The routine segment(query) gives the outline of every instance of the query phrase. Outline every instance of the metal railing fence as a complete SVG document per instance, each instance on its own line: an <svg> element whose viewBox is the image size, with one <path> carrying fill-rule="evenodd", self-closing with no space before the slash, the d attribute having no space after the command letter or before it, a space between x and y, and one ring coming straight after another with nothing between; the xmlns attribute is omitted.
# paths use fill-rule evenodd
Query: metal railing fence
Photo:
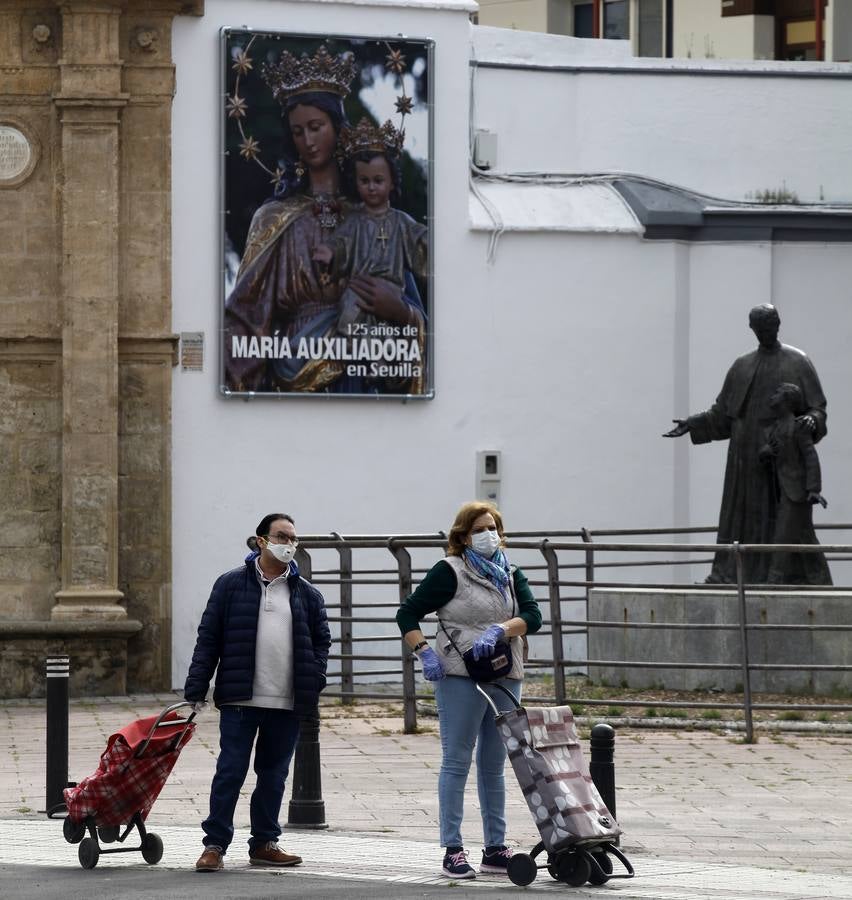
<svg viewBox="0 0 852 900"><path fill-rule="evenodd" d="M737 670L741 673L741 702L580 697L570 699L574 705L743 710L747 742L754 741L753 711L783 709L818 712L852 711L851 704L754 703L751 675L758 671L789 671L852 672L852 664L753 663L749 657L749 635L759 631L848 632L852 624L775 624L748 622L745 599L753 590L764 594L780 587L744 584L742 559L746 553L823 552L830 561L852 561L852 544L766 545L640 542L635 538L713 533L711 528L592 530L584 528L573 531L507 533L508 556L523 570L542 609L543 627L533 639L540 651L543 638L549 638L549 654L533 653L527 668L553 675L553 697L536 698L540 703L566 704L565 677L596 666L620 669ZM384 535L302 535L296 557L303 574L324 593L333 640L326 696L338 697L344 704L359 699L399 700L403 703L405 732L417 729L417 701L433 697L418 680L414 658L400 638L394 615L399 605L446 550L446 534ZM588 659L589 654L566 653L566 638L588 638L589 630L613 628L657 631L700 630L733 631L739 636L739 663ZM589 592L595 588L682 589L701 591L736 590L738 621L729 623L627 622L589 619ZM736 586L641 578L637 580L600 579L601 570L643 577L649 568L678 570L682 567L707 565L719 550L734 554L738 579ZM836 596L852 591L852 587L799 586L795 592L821 591ZM387 652L359 652L362 645L393 645ZM827 530L852 530L852 524L821 526ZM424 634L433 640L429 617L424 622ZM603 541L599 538L634 538L630 541ZM387 681L400 690L386 690ZM355 556L366 560L356 567Z"/></svg>

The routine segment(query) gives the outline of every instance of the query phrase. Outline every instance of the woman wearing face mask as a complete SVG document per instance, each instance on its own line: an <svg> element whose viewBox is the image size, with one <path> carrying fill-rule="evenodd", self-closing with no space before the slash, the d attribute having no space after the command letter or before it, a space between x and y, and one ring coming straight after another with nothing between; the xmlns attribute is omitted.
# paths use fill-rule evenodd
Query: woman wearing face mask
<svg viewBox="0 0 852 900"><path fill-rule="evenodd" d="M484 848L479 872L505 875L512 852L505 846L505 749L499 737L491 709L468 674L460 653L472 648L475 657L492 657L497 640L509 641L512 658L511 671L498 681L520 701L523 672L523 635L536 632L541 626L541 612L522 571L509 564L502 548L504 531L500 513L490 502L466 502L457 513L449 535L447 556L432 567L416 590L402 602L396 618L405 641L421 661L424 678L435 683L442 751L438 788L441 845L446 848L442 869L444 875L457 879L475 877L475 872L468 862L461 832L464 792L473 752L476 746L477 784L483 827ZM425 639L419 621L429 613L437 613L439 620L434 649ZM511 703L501 691L490 692L499 709L510 709Z"/></svg>

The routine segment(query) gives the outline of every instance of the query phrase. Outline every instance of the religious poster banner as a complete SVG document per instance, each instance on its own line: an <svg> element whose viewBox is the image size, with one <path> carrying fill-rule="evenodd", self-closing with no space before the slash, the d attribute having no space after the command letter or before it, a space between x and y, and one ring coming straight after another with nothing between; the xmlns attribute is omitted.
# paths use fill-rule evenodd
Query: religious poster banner
<svg viewBox="0 0 852 900"><path fill-rule="evenodd" d="M227 28L223 32L223 293L221 391L227 396L327 396L432 397L431 180L432 41L422 40L277 33Z"/></svg>

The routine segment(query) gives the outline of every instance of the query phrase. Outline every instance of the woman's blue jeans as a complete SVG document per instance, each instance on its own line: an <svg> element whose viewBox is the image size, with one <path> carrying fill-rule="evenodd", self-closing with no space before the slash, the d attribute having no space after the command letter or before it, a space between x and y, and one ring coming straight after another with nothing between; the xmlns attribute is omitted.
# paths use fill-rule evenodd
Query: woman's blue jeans
<svg viewBox="0 0 852 900"><path fill-rule="evenodd" d="M445 847L464 847L461 831L464 808L464 791L475 746L476 750L477 783L485 846L497 846L505 843L505 783L504 774L506 751L497 731L492 708L477 690L474 682L463 676L447 676L434 684L438 709L442 755L438 786L441 845ZM514 708L512 702L500 691L484 686L499 710L504 711ZM522 682L514 679L502 679L498 682L506 688L520 701Z"/></svg>
<svg viewBox="0 0 852 900"><path fill-rule="evenodd" d="M287 775L299 733L299 716L289 710L239 706L222 706L220 710L220 751L211 788L209 817L202 823L204 846L217 845L226 851L234 836L233 818L240 791L245 781L254 745L254 770L258 778L250 802L251 837L249 841L250 849L278 839L282 831L278 820Z"/></svg>

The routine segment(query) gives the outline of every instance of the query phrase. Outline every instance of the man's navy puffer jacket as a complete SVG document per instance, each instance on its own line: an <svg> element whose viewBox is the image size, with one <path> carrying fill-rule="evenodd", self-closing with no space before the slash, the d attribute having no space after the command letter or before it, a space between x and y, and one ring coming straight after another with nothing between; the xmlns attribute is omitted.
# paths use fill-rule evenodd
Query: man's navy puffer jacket
<svg viewBox="0 0 852 900"><path fill-rule="evenodd" d="M216 674L213 698L216 705L235 704L251 699L254 677L257 624L261 598L254 553L243 565L220 576L215 583L199 625L197 640L184 689L185 700L197 702L205 700L214 669ZM288 578L292 616L294 663L294 712L303 715L313 713L317 707L319 692L324 688L330 637L323 597L312 585L300 576L295 562L291 562Z"/></svg>

